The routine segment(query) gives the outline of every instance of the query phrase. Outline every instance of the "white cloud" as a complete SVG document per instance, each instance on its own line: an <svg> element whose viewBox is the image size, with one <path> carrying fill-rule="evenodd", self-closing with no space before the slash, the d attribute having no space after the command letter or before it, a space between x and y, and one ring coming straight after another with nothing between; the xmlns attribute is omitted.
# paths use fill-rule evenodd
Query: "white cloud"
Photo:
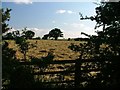
<svg viewBox="0 0 120 90"><path fill-rule="evenodd" d="M12 32L17 30L13 28L9 30L8 29L7 33Z"/></svg>
<svg viewBox="0 0 120 90"><path fill-rule="evenodd" d="M62 14L66 12L66 10L64 10L60 9L62 10L57 10L56 13L58 13Z"/></svg>
<svg viewBox="0 0 120 90"><path fill-rule="evenodd" d="M71 14L76 13L70 10L59 9L61 10L57 10L56 13L61 14L66 13Z"/></svg>
<svg viewBox="0 0 120 90"><path fill-rule="evenodd" d="M76 13L70 10L67 10L67 13L70 14Z"/></svg>
<svg viewBox="0 0 120 90"><path fill-rule="evenodd" d="M79 33L81 34L81 32L83 32L90 35L96 35L94 28L93 26L93 28L84 24L80 23L74 23L70 25L72 26L76 29L82 31ZM80 36L82 37L86 37L83 35Z"/></svg>
<svg viewBox="0 0 120 90"><path fill-rule="evenodd" d="M69 31L65 29L63 32L64 36L64 38L75 38L80 37L80 33L82 32L78 31Z"/></svg>
<svg viewBox="0 0 120 90"><path fill-rule="evenodd" d="M83 38L88 36L82 35L81 36L81 32L83 32L90 35L96 35L94 28L93 26L93 28L84 24L85 23L76 22L78 23L74 23L68 24L68 22L66 26L65 24L63 28L63 33L65 38L74 38L83 37ZM64 24L64 23L63 22L63 24ZM69 26L69 27L68 28L68 26Z"/></svg>
<svg viewBox="0 0 120 90"><path fill-rule="evenodd" d="M13 0L13 2L15 2L17 4L32 4L32 0Z"/></svg>
<svg viewBox="0 0 120 90"><path fill-rule="evenodd" d="M33 37L41 37L41 38L46 34L48 33L50 29L46 29L36 28L27 28L27 29L32 31L35 32L35 36Z"/></svg>

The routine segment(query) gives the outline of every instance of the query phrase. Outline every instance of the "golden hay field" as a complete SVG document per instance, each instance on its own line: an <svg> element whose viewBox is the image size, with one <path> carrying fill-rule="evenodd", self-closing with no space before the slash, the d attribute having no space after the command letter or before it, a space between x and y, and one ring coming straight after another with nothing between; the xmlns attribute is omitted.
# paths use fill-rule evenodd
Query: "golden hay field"
<svg viewBox="0 0 120 90"><path fill-rule="evenodd" d="M27 51L27 58L28 60L30 56L36 57L38 58L45 57L48 53L48 52L52 51L54 55L55 55L54 60L75 60L77 57L78 59L79 53L77 53L69 49L68 47L71 43L78 44L81 42L79 41L61 41L57 40L59 41L51 40L28 40L28 42L30 42L32 44L36 45L36 47L29 49L28 53ZM13 40L9 40L8 43L9 41L9 47L12 48L17 51L16 54L17 58L19 59L23 59L23 54L20 52L18 47Z"/></svg>
<svg viewBox="0 0 120 90"><path fill-rule="evenodd" d="M82 43L84 42L76 41L62 41L48 40L28 40L31 44L35 44L36 46L36 47L29 49L28 54L27 52L27 57L28 61L30 56L31 56L39 58L47 56L47 55L49 51L53 51L53 53L55 56L54 60L74 60L78 58L79 56L79 52L75 52L69 49L68 46L72 44L70 43L73 43L77 45L81 43ZM44 71L44 72L55 71L62 71L72 69L74 69L74 64L63 64L65 65L61 64L50 64L49 67L47 67ZM9 46L11 48L12 48L17 51L16 54L17 58L19 59L23 59L23 54L20 52L18 47L13 40L8 40ZM44 80L56 80L62 76L59 73L58 76L56 76L57 74L53 75L42 75L44 76ZM74 73L70 73L72 74L68 74L61 77L64 77L64 80L74 80ZM40 69L38 68L33 71L35 72L40 72ZM97 74L94 72L93 72L89 72L93 75ZM40 78L36 76L35 76L35 78ZM37 43L35 42L37 41Z"/></svg>

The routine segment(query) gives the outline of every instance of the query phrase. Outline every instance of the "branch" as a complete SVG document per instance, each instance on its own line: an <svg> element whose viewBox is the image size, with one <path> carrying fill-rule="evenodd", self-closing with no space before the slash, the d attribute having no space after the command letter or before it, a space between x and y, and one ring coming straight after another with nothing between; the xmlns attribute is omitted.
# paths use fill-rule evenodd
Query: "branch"
<svg viewBox="0 0 120 90"><path fill-rule="evenodd" d="M91 36L83 32L80 33L83 34L86 36L91 37Z"/></svg>

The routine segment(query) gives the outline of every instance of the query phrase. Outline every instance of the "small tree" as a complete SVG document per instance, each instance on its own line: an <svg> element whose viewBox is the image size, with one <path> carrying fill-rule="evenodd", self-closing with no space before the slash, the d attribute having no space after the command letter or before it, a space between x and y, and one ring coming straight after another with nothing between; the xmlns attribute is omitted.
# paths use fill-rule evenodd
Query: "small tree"
<svg viewBox="0 0 120 90"><path fill-rule="evenodd" d="M13 40L14 39L13 34L10 32L8 33L2 37L4 38L2 39Z"/></svg>
<svg viewBox="0 0 120 90"><path fill-rule="evenodd" d="M61 30L57 28L53 29L49 32L49 37L53 37L56 41L58 38L59 37L63 37L63 33L62 35L63 31L62 33Z"/></svg>
<svg viewBox="0 0 120 90"><path fill-rule="evenodd" d="M34 32L29 30L28 32L27 30L25 34L26 38L27 39L32 39L34 37L35 33Z"/></svg>
<svg viewBox="0 0 120 90"><path fill-rule="evenodd" d="M8 45L8 42L3 40L2 43L2 84L4 84L6 82L8 84L10 83L5 81L10 80L11 74L17 67L18 65L19 67L19 64L17 60L16 59L16 54L15 56L16 51L8 47L9 43ZM7 32L10 28L9 29L9 24L5 24L7 23L5 22L10 20L10 13L11 9L7 9L9 8L5 9L2 9L2 22L0 22L2 25L2 31L1 29L2 33L3 33ZM7 35L11 37L11 34Z"/></svg>
<svg viewBox="0 0 120 90"><path fill-rule="evenodd" d="M20 37L20 33L17 29L17 31L13 31L12 33L15 40L17 37Z"/></svg>
<svg viewBox="0 0 120 90"><path fill-rule="evenodd" d="M24 31L22 33L22 37L24 37L26 39L32 39L34 37L35 33L33 31L29 30L28 31L26 26L22 31Z"/></svg>
<svg viewBox="0 0 120 90"><path fill-rule="evenodd" d="M24 58L25 62L26 60L27 55L26 55L29 49L37 46L34 46L36 45L31 44L23 37L16 37L15 41L16 43L16 45L17 43L20 49L20 52L23 53Z"/></svg>
<svg viewBox="0 0 120 90"><path fill-rule="evenodd" d="M45 34L42 38L42 39L47 40L49 36L49 34Z"/></svg>

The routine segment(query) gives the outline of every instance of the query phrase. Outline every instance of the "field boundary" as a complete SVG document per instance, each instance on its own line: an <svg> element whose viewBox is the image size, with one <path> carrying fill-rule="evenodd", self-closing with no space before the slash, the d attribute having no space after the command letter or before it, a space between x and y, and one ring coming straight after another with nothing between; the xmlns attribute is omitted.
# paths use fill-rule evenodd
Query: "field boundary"
<svg viewBox="0 0 120 90"><path fill-rule="evenodd" d="M75 66L75 70L68 70L58 71L54 71L40 72L36 72L32 74L34 75L38 75L38 76L42 75L53 74L61 74L59 75L74 73L74 80L70 80L64 81L65 80L60 81L56 81L46 82L41 82L44 84L48 84L55 83L53 84L62 83L74 83L74 87L79 87L81 82L86 81L86 80L89 81L92 79L82 78L81 77L82 73L83 73L98 72L102 70L101 66L97 66L97 68L89 68L91 67L87 68L86 69L87 64L86 66L82 66L82 63L92 63L93 64L100 63L108 61L109 60L105 60L101 59L103 60L99 59L80 59L82 60L79 59L75 60L68 60L56 61L58 60L54 61L53 61L47 64L69 64L67 63L71 64L74 63L75 64L74 68ZM22 66L23 65L30 65L28 66L33 65L39 65L42 63L38 62L20 62Z"/></svg>

